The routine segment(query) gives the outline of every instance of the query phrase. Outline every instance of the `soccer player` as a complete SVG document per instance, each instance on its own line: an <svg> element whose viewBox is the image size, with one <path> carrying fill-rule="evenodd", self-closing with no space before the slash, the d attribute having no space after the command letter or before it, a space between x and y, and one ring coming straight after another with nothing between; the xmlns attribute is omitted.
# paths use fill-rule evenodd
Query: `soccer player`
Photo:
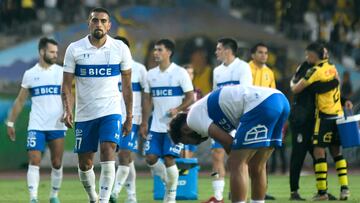
<svg viewBox="0 0 360 203"><path fill-rule="evenodd" d="M76 142L74 151L78 154L79 164L79 177L88 195L90 202L96 202L98 198L95 188L95 174L93 168L93 157L98 148L98 144L100 141L100 157L101 171L99 183L99 203L108 203L114 182L115 176L115 151L122 131L123 135L127 135L131 132L132 122L132 100L131 77L131 68L132 60L129 48L122 41L113 39L108 35L111 25L109 12L103 8L96 8L91 11L88 19L89 35L77 41L70 44L65 53L64 65L63 100L65 111L64 121L66 125L72 129L73 123L71 86L74 78L76 83L75 130ZM124 124L122 125L121 99L118 87L119 77L120 73L122 82L122 92L126 107L126 116Z"/></svg>
<svg viewBox="0 0 360 203"><path fill-rule="evenodd" d="M194 104L188 114L180 114L171 121L170 126L170 134L172 139L175 143L194 144L199 144L210 137L218 141L229 155L230 183L232 198L232 202L241 203L245 203L246 199L249 181L249 170L251 179L251 203L264 203L266 188L266 162L270 156L275 147L280 147L282 144L282 138L281 131L289 113L289 104L286 98L280 91L270 88L243 85L239 85L227 86L214 91Z"/></svg>
<svg viewBox="0 0 360 203"><path fill-rule="evenodd" d="M235 40L228 38L223 38L218 41L215 54L218 60L222 62L222 64L215 68L213 72L213 90L220 88L227 85L234 85L238 84L247 85L252 85L252 76L251 72L250 67L248 63L236 57L237 48L237 44ZM204 203L216 202L223 202L223 192L225 184L224 178L225 176L225 171L224 160L225 152L221 144L212 139L212 156L213 172L212 174L213 178L212 185L214 192L214 196L209 199Z"/></svg>
<svg viewBox="0 0 360 203"><path fill-rule="evenodd" d="M291 190L290 200L304 201L305 199L300 196L299 189L299 182L302 166L307 153L309 153L314 159L313 154L312 136L313 134L315 119L315 93L324 93L338 87L339 82L336 78L328 82L314 82L299 93L294 95L293 102L291 106L291 111L289 119L292 137L292 149L290 161L290 192ZM306 72L314 66L307 61L305 61L298 67L292 79L292 83L297 83L301 78L305 77ZM329 193L328 192L329 200L336 200L336 198Z"/></svg>
<svg viewBox="0 0 360 203"><path fill-rule="evenodd" d="M145 103L143 107L144 111L140 128L140 132L143 137L147 139L144 147L146 156L146 161L151 169L152 174L160 176L166 185L166 190L164 198L164 202L169 203L175 202L178 179L179 173L173 157L179 157L183 144L173 144L167 132L170 120L179 112L186 110L193 102L194 98L192 82L186 70L171 61L173 55L175 50L175 46L173 42L167 39L161 39L155 43L154 50L154 58L159 65L148 72L147 79L148 85L145 90L144 99ZM149 135L147 135L148 124L147 124L152 105L153 103L153 117ZM159 158L163 158L164 162L161 162Z"/></svg>
<svg viewBox="0 0 360 203"><path fill-rule="evenodd" d="M314 201L326 200L330 199L327 193L327 174L328 168L326 160L326 154L325 150L328 146L331 156L333 157L339 178L339 182L341 186L340 191L340 200L347 200L350 195L348 186L347 167L346 161L342 155L338 132L336 124L336 119L344 115L341 103L339 86L325 93L320 94L316 94L315 103L316 107L315 118L315 125L313 135L313 143L314 147L313 151L315 159L315 168L317 193L313 198ZM324 46L319 43L311 43L306 49L306 57L309 62L315 64L315 66L307 71L306 75L296 83L291 83L291 88L294 93L299 93L312 83L319 81L323 82L338 78L338 74L335 66L329 62L327 58L324 58Z"/></svg>
<svg viewBox="0 0 360 203"><path fill-rule="evenodd" d="M131 65L132 69L131 80L132 84L133 96L133 109L132 130L130 134L126 136L122 136L120 140L118 156L119 160L119 165L116 172L116 177L114 187L110 199L110 203L115 203L122 188L125 185L128 197L125 202L130 203L137 203L136 194L136 187L135 183L136 177L136 173L134 163L132 156L132 152L138 152L138 131L142 116L142 94L144 94L144 90L146 85L146 76L147 72L145 66L133 60ZM120 40L126 44L130 49L130 44L128 40L124 37L117 36L115 39ZM122 101L122 111L125 112L125 106ZM121 90L121 81L119 84L120 92Z"/></svg>
<svg viewBox="0 0 360 203"><path fill-rule="evenodd" d="M58 194L62 181L63 173L62 164L62 160L64 148L64 139L67 127L61 121L63 113L63 108L61 100L61 86L63 79L63 68L56 64L58 49L58 44L55 40L44 37L40 39L38 47L39 55L39 62L33 67L25 72L23 78L20 91L16 99L13 107L6 122L8 135L11 141L15 141L16 137L14 123L16 119L21 111L28 96L30 93L31 99L31 110L29 119L27 141L27 148L29 160L29 164L27 174L27 182L30 195L30 203L38 203L38 189L40 176L39 173L41 158L41 154L45 149L46 142L50 150L52 167L51 178L50 203L59 203Z"/></svg>

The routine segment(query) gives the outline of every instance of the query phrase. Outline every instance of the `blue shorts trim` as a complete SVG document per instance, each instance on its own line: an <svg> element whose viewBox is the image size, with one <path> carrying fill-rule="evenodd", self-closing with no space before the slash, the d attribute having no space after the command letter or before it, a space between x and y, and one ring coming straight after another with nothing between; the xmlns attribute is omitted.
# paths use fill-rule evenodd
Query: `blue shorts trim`
<svg viewBox="0 0 360 203"><path fill-rule="evenodd" d="M240 123L235 135L234 141L233 142L232 149L254 148L269 147L281 147L282 143L282 129L288 117L290 110L289 103L286 97L282 94L277 93L272 95L266 99L261 103L253 109L243 115L240 119Z"/></svg>
<svg viewBox="0 0 360 203"><path fill-rule="evenodd" d="M107 142L112 142L118 145L120 138L122 126L121 121L122 117L118 114L114 114L106 116L92 120L83 122L75 122L75 143L74 152L77 153L96 152L98 148L98 143Z"/></svg>
<svg viewBox="0 0 360 203"><path fill-rule="evenodd" d="M183 149L184 145L180 143L175 145L172 141L168 133L161 133L150 131L150 132L145 143L144 148L145 155L153 154L159 157L169 156L180 157L181 151Z"/></svg>
<svg viewBox="0 0 360 203"><path fill-rule="evenodd" d="M193 152L193 153L196 152L197 148L197 146L195 145L189 144L185 144L183 150L185 150Z"/></svg>
<svg viewBox="0 0 360 203"><path fill-rule="evenodd" d="M34 130L30 130L28 131L27 140L27 149L28 151L33 150L42 151L42 153L45 149L45 144L53 140L57 139L64 138L66 134L66 131L64 130L44 131Z"/></svg>
<svg viewBox="0 0 360 203"><path fill-rule="evenodd" d="M119 145L118 149L121 150L129 150L136 153L137 151L138 153L138 135L139 125L133 124L131 133L130 133L126 136L121 136L120 138Z"/></svg>

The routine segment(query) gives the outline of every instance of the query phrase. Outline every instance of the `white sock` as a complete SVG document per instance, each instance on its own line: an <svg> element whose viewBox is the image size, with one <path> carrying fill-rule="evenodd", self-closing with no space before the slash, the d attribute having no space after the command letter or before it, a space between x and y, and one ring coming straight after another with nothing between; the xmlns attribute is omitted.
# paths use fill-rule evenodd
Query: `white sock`
<svg viewBox="0 0 360 203"><path fill-rule="evenodd" d="M40 179L40 173L39 171L40 167L35 165L29 165L28 167L27 176L27 180L28 188L30 196L30 199L36 199L37 201L38 193L38 187Z"/></svg>
<svg viewBox="0 0 360 203"><path fill-rule="evenodd" d="M244 201L238 201L236 202L232 202L235 203L247 203Z"/></svg>
<svg viewBox="0 0 360 203"><path fill-rule="evenodd" d="M99 183L99 203L108 203L110 198L111 193L115 178L115 161L106 161L104 162L100 162L101 166L101 171Z"/></svg>
<svg viewBox="0 0 360 203"><path fill-rule="evenodd" d="M176 193L178 181L179 173L178 169L176 164L167 168L166 167L167 177L166 190L167 190L166 193L167 199L171 201L174 201L176 197Z"/></svg>
<svg viewBox="0 0 360 203"><path fill-rule="evenodd" d="M166 183L167 181L166 167L165 167L164 163L162 163L158 158L158 160L155 164L151 165L148 165L150 168L153 175L154 177L154 175L158 175L160 177L162 181Z"/></svg>
<svg viewBox="0 0 360 203"><path fill-rule="evenodd" d="M92 201L97 201L97 197L95 181L95 174L93 168L95 166L91 166L93 167L87 171L81 171L79 167L78 170L78 172L80 180L84 188L88 195L89 200Z"/></svg>
<svg viewBox="0 0 360 203"><path fill-rule="evenodd" d="M63 169L62 167L58 169L52 168L51 175L51 185L50 198L57 197L62 183L63 173Z"/></svg>
<svg viewBox="0 0 360 203"><path fill-rule="evenodd" d="M218 200L222 200L223 198L223 192L225 183L226 182L222 179L218 180L213 180L212 183L213 188L214 192L214 197Z"/></svg>
<svg viewBox="0 0 360 203"><path fill-rule="evenodd" d="M251 200L250 203L265 203L265 200Z"/></svg>
<svg viewBox="0 0 360 203"><path fill-rule="evenodd" d="M128 199L136 199L136 171L134 163L134 161L132 161L129 165L130 168L128 176L125 184L128 196Z"/></svg>
<svg viewBox="0 0 360 203"><path fill-rule="evenodd" d="M123 187L126 180L128 176L129 172L129 166L121 165L119 165L116 172L116 176L113 190L112 191L112 195L116 197L117 199L118 195Z"/></svg>

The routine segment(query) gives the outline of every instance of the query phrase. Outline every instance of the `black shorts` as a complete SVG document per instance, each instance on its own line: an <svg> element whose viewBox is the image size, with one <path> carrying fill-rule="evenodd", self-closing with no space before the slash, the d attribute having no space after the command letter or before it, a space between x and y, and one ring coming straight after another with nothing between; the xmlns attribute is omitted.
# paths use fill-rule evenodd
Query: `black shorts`
<svg viewBox="0 0 360 203"><path fill-rule="evenodd" d="M327 147L331 145L340 145L339 133L337 128L336 119L317 118L315 122L314 132L313 139L313 145L316 146L323 147Z"/></svg>

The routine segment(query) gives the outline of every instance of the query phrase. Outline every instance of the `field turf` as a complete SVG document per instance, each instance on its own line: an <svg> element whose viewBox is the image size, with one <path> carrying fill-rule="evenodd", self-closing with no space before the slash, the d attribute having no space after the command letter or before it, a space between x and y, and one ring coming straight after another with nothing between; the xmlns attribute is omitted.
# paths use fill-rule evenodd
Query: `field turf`
<svg viewBox="0 0 360 203"><path fill-rule="evenodd" d="M23 203L29 202L27 189L26 187L25 174L21 174L22 178L10 178L2 176L0 179L0 203ZM75 173L74 175L66 175L59 196L62 203L78 203L87 202L87 198L85 192L79 182L78 178ZM275 176L269 176L269 184L268 193L275 196L278 200L266 202L283 203L287 203L289 196L289 180L288 176L273 175ZM160 201L153 201L152 198L153 182L148 173L144 175L140 175L137 180L137 195L139 203L162 202ZM212 193L211 180L207 175L201 174L199 178L199 200L193 201L177 201L180 203L200 202L210 197ZM314 175L308 175L301 178L300 192L302 196L308 200L310 200L315 191ZM349 178L351 194L351 199L346 202L356 203L360 203L360 175L350 175ZM41 203L48 202L49 186L49 176L42 173L39 189L39 200ZM335 174L329 174L329 192L338 197L339 193L339 188ZM120 198L118 202L124 202L125 191L122 191ZM226 197L229 190L228 183L224 193ZM335 203L341 201L330 201ZM227 200L226 202L231 202Z"/></svg>

